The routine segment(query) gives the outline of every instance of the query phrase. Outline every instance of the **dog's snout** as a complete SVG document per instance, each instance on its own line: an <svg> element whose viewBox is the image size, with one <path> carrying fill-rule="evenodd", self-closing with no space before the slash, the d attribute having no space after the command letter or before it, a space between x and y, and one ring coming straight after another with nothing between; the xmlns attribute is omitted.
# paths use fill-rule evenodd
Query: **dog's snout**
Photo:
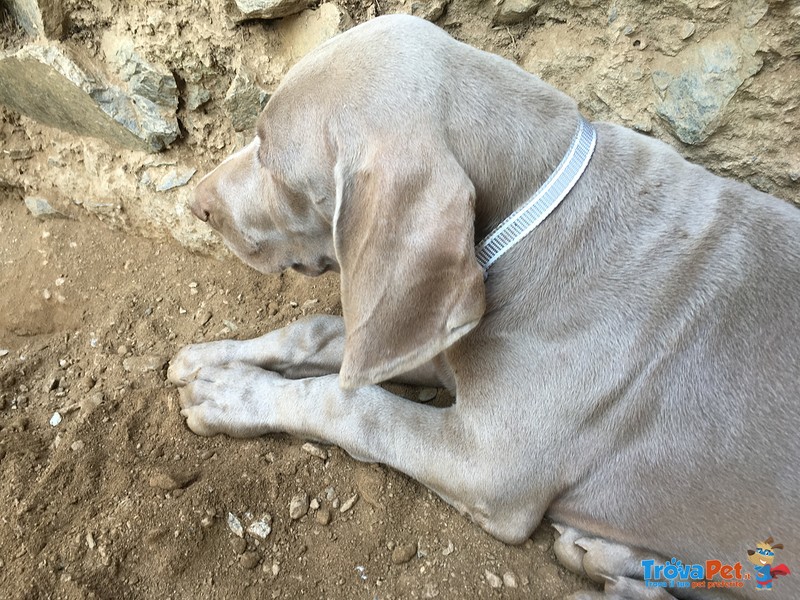
<svg viewBox="0 0 800 600"><path fill-rule="evenodd" d="M210 214L208 206L207 195L202 193L198 190L196 190L190 205L191 212L199 219L204 222L208 221Z"/></svg>

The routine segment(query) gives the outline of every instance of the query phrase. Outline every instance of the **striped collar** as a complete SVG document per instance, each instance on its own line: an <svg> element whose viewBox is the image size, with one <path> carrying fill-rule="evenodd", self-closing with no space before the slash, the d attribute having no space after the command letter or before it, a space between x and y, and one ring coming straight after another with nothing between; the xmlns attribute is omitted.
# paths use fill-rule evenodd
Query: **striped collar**
<svg viewBox="0 0 800 600"><path fill-rule="evenodd" d="M560 203L568 194L580 178L589 163L596 145L597 134L593 126L581 116L575 135L567 152L555 170L546 181L525 204L517 209L510 215L476 246L477 258L486 278L487 271L492 264L539 225Z"/></svg>

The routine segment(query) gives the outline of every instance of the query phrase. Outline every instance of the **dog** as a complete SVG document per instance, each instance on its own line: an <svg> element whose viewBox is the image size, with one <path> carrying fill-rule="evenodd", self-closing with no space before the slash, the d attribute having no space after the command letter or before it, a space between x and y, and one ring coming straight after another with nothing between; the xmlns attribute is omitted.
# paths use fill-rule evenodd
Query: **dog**
<svg viewBox="0 0 800 600"><path fill-rule="evenodd" d="M317 47L290 70L260 115L255 140L215 168L196 187L191 211L220 233L233 253L261 273L277 273L289 267L310 276L339 271L343 317L313 316L253 340L212 342L184 347L172 361L168 376L179 388L182 414L195 434L251 437L279 431L338 445L358 460L385 464L421 482L500 541L520 544L547 515L561 534L554 547L561 562L605 586L580 598L755 597L755 585L738 572L750 541L776 535L791 552L800 548L800 210L783 201L689 163L668 145L611 123L593 123L594 150L564 201L486 270L478 264L475 246L536 192L565 158L582 118L574 101L507 60L462 44L431 23L408 16L383 16L356 27ZM456 397L454 405L441 409L403 399L375 384L388 381L448 388ZM776 583L771 598L800 598L800 578L786 577ZM677 567L703 567L702 578L688 575Z"/></svg>

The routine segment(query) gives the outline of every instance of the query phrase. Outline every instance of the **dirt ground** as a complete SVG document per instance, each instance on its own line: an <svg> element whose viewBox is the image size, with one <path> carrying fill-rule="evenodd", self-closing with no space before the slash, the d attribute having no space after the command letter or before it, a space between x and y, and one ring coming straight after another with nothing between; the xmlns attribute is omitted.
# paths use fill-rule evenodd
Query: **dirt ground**
<svg viewBox="0 0 800 600"><path fill-rule="evenodd" d="M591 585L558 566L552 551L553 531L546 523L522 546L513 547L497 542L413 480L382 466L358 463L336 447L324 448L321 457L302 449L303 441L280 435L251 440L195 437L185 426L177 408L177 391L164 380L167 361L183 344L206 340L251 337L284 325L305 313L338 312L336 275L309 280L299 275L261 276L231 258L223 261L190 254L173 241L154 241L121 233L93 220L35 220L15 192L0 192L0 481L0 587L3 598L381 598L558 598ZM297 520L290 517L291 498L307 494L312 508ZM246 531L237 536L231 514ZM419 398L419 390L404 389L409 398Z"/></svg>

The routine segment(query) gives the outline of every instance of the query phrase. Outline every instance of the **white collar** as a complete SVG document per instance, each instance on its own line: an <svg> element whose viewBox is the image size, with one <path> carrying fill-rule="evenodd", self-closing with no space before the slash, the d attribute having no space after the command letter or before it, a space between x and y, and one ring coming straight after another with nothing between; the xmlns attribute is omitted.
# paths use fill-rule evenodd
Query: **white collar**
<svg viewBox="0 0 800 600"><path fill-rule="evenodd" d="M476 246L477 259L486 277L486 272L493 263L540 224L560 203L568 194L580 178L587 166L595 149L597 136L594 127L581 116L576 133L567 152L556 169L545 182L525 204L517 209L510 215Z"/></svg>

